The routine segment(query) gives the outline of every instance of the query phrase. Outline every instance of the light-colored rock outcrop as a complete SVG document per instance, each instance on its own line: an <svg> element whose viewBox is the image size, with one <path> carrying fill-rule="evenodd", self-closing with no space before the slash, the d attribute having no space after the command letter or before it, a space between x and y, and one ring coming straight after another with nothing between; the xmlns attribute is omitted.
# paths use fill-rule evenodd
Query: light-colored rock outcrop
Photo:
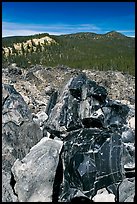
<svg viewBox="0 0 137 204"><path fill-rule="evenodd" d="M61 150L63 143L62 141L57 140L53 140L46 137L45 137L41 139L41 141L31 148L30 152L20 161L17 159L14 164L12 168L12 170L16 183L14 188L16 193L18 196L18 201L21 202L52 202L53 188L54 180L59 160L59 154Z"/></svg>
<svg viewBox="0 0 137 204"><path fill-rule="evenodd" d="M53 42L53 44L57 44L57 42L53 39L48 36L44 36L46 37L39 38L35 38L31 40L27 40L26 42L20 43L14 43L13 46L16 51L18 54L22 54L23 51L22 50L23 48L26 52L26 50L31 51L33 49L35 52L36 50L36 46L40 45L42 50L44 50L44 45L51 45ZM15 54L14 52L13 54L13 48L11 47L3 47L3 53L5 54L6 58L7 56ZM29 50L28 48L29 46Z"/></svg>

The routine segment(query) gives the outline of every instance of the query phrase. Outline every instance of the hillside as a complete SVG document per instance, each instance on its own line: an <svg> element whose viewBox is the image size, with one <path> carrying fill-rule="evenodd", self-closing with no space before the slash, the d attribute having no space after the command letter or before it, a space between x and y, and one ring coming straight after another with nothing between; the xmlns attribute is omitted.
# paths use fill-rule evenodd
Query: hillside
<svg viewBox="0 0 137 204"><path fill-rule="evenodd" d="M128 73L134 75L135 69L135 38L128 37L118 32L113 31L105 34L99 34L87 32L62 35L58 36L50 35L46 33L37 35L30 36L6 37L2 39L3 57L3 66L9 63L16 63L18 66L26 68L27 67L38 64L45 66L54 66L63 65L68 66L74 68L96 70L101 70L105 71L110 70L116 70Z"/></svg>
<svg viewBox="0 0 137 204"><path fill-rule="evenodd" d="M56 36L42 35L27 37L15 37L3 39L3 48L11 47L18 48L12 51L6 56L3 52L2 81L2 191L2 196L3 202L73 202L84 198L87 204L91 201L98 202L102 201L119 202L133 202L135 193L135 82L135 77L126 73L112 70L106 71L107 66L104 64L103 71L95 70L100 68L100 64L99 57L104 53L104 59L109 60L108 55L113 60L118 58L113 58L112 54L116 56L118 51L118 42L122 50L122 54L129 59L129 54L125 55L126 52L131 54L127 48L129 44L135 46L131 39L114 32L104 35L99 35L92 33L80 33L68 35ZM94 65L88 67L88 61L95 52L97 56L94 62L92 57L92 62L98 63L98 68ZM32 65L39 62L33 60L47 60L47 66L40 65ZM64 60L68 64L74 64L76 68L58 65L59 64L65 64ZM74 181L74 188L71 188L72 181ZM55 62L58 66L51 67ZM87 177L91 182L88 186ZM81 61L81 51L84 55ZM79 184L84 187L79 189ZM66 189L71 194L66 194ZM109 43L111 49L107 49ZM82 66L78 68L77 63ZM69 56L70 60L65 59ZM89 68L82 69L84 66ZM12 62L20 63L18 65ZM75 57L76 61L72 61ZM69 174L69 180L67 180Z"/></svg>

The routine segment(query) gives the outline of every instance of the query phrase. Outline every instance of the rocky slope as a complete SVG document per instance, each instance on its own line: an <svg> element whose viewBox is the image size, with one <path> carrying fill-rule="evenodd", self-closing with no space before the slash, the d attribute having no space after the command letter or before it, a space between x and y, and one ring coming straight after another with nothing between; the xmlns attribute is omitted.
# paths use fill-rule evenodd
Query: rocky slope
<svg viewBox="0 0 137 204"><path fill-rule="evenodd" d="M135 103L135 77L130 75L119 72L111 71L103 71L85 70L73 69L65 66L51 67L44 67L40 65L33 66L29 69L25 69L17 67L15 63L7 67L2 69L2 79L3 83L7 83L13 85L18 92L22 95L25 101L33 111L40 109L40 103L41 107L45 107L50 96L53 92L57 89L61 90L65 84L72 76L76 76L80 73L85 73L91 80L95 80L99 84L103 86L107 89L108 95L111 99L118 100L125 104L131 104L131 105ZM32 104L35 103L35 106Z"/></svg>
<svg viewBox="0 0 137 204"><path fill-rule="evenodd" d="M84 201L87 203L92 201L97 202L101 200L112 202L118 201L123 202L133 202L135 193L135 111L135 77L117 72L104 72L72 69L67 67L49 67L35 66L28 70L17 67L13 64L2 70L2 118L2 163L3 167L2 174L2 196L3 202L67 202Z"/></svg>

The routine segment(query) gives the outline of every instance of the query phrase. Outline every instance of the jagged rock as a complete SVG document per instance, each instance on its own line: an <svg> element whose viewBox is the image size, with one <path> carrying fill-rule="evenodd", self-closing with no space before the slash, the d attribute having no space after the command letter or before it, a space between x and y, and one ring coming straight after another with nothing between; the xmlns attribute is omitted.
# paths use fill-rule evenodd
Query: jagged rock
<svg viewBox="0 0 137 204"><path fill-rule="evenodd" d="M58 92L57 91L53 91L51 95L50 99L47 105L45 113L46 112L48 116L55 105L57 100Z"/></svg>
<svg viewBox="0 0 137 204"><path fill-rule="evenodd" d="M131 145L134 141L134 132L128 126L128 119L131 115L130 107L117 101L111 100L107 97L107 92L105 88L96 84L96 82L89 80L83 73L73 78L71 78L57 98L57 102L52 110L46 123L45 122L45 127L50 133L63 139L64 141L64 146L61 157L63 162L63 180L61 186L61 191L59 195L59 201L73 201L78 191L79 191L87 197L91 199L96 194L98 190L105 187L111 189L112 193L118 199L117 191L118 187L118 183L122 181L124 176L127 176L127 173L132 177L134 177L134 171L130 171L130 173L126 171L124 167L130 162L134 162L135 155L134 150Z"/></svg>
<svg viewBox="0 0 137 204"><path fill-rule="evenodd" d="M70 132L65 139L63 152L62 155L63 162L64 168L63 166L64 171L63 175L64 177L61 189L63 189L60 196L60 200L69 202L73 198L76 191L80 190L87 196L91 198L96 194L97 190L102 189L100 188L106 187L117 182L122 181L122 177L121 158L121 154L120 154L122 146L120 134L116 133L106 130L102 130L95 128L86 128Z"/></svg>
<svg viewBox="0 0 137 204"><path fill-rule="evenodd" d="M70 93L74 98L81 99L82 92L82 88L83 86L86 82L86 75L84 74L80 74L82 75L78 75L78 76L73 78L71 84L69 85L69 89Z"/></svg>
<svg viewBox="0 0 137 204"><path fill-rule="evenodd" d="M53 189L54 179L56 173L56 169L59 161L59 154L61 150L63 142L58 140L53 140L46 137L45 137L41 139L41 141L31 148L30 152L20 161L17 159L14 164L12 168L12 172L14 176L14 178L16 182L14 188L18 198L19 203L20 202L52 202Z"/></svg>
<svg viewBox="0 0 137 204"><path fill-rule="evenodd" d="M41 65L30 66L29 71L26 69L20 68L22 73L22 75L17 75L16 78L15 88L19 93L24 94L24 91L22 85L24 85L31 92L26 95L31 95L37 99L44 102L46 104L45 99L48 99L49 95L41 96L42 91L46 91L46 87L50 87L47 89L57 89L64 86L66 83L70 78L75 76L80 73L86 73L89 79L96 81L96 83L106 88L108 93L108 97L114 100L116 99L123 100L125 100L121 103L129 103L134 105L135 101L135 77L120 72L112 71L104 71L84 70L74 69L67 67L60 66L56 67L49 67L51 68L41 66ZM2 77L3 83L7 83L12 84L11 80L12 76L8 74L8 69L7 67L3 67L2 72ZM28 72L32 72L39 80L41 82L36 85L35 80L31 80L30 76L30 81L28 76L27 81L26 81L25 77ZM9 67L11 67L10 64Z"/></svg>
<svg viewBox="0 0 137 204"><path fill-rule="evenodd" d="M43 181L42 169L37 168L36 173L33 168L32 174L38 173L33 180L28 169L25 172L22 168L28 166L30 161L37 161L37 155L35 151L29 149L41 140L44 134L47 138L45 142L48 141L56 142L55 138L63 141L63 146L62 151L58 151L57 162L54 169L53 181L42 184L45 189L44 193L40 192L41 198L41 202L45 202L45 198L49 201L65 201L77 202L84 201L88 203L98 194L98 190L105 188L112 194L116 201L120 201L118 193L123 192L120 187L125 178L132 179L135 177L135 140L134 107L128 100L127 93L123 92L125 87L131 91L131 97L134 93L132 85L133 79L127 78L122 74L107 72L91 72L87 71L89 78L80 71L72 70L68 68L67 73L64 74L65 69L46 69L34 67L29 71L27 81L18 81L18 76L15 85L20 92L29 97L29 106L33 104L32 115L24 100L17 93L10 85L3 89L3 96L2 100L3 106L3 156L3 170L10 175L12 165L18 157L21 161L17 160L13 169L14 178L11 174L11 181L16 185L11 185L15 198L19 193L19 199L29 200L28 202L33 200L38 201L37 190L33 194L32 189L29 185L38 179ZM13 201L13 194L6 198L11 189L8 191L10 180L6 180L8 183L4 199ZM21 175L26 175L27 180L24 179L25 184L30 190L30 195L21 185L22 180ZM42 165L48 164L48 156L44 155L41 147L39 154L43 155ZM46 86L55 90L48 94L42 93ZM107 93L104 85L106 78L110 83ZM49 186L50 184L50 199L44 194ZM118 101L110 100L108 96L113 96L112 99L117 98L116 95L121 99ZM55 88L66 83L63 89L56 90ZM18 174L19 166L23 170L23 174ZM123 193L121 198L127 201ZM123 105L120 100L127 100ZM53 173L45 169L44 172ZM40 104L45 107L41 110ZM41 116L42 110L45 117ZM33 160L29 155L33 155ZM50 145L47 148L52 149ZM130 186L128 184L126 191ZM38 118L33 119L36 115ZM7 71L5 69L5 77ZM21 86L25 82L25 85L21 87ZM121 83L124 88L119 85ZM24 70L24 77L26 72ZM69 79L68 83L65 82Z"/></svg>
<svg viewBox="0 0 137 204"><path fill-rule="evenodd" d="M30 110L29 110L27 105L20 94L15 90L13 86L5 84L3 84L2 87L2 166L4 175L3 176L3 183L7 182L7 186L3 185L3 194L4 192L3 198L4 200L8 199L9 202L12 202L12 197L10 188L10 182L11 168L16 159L18 158L22 159L29 151L31 147L35 145L43 136L42 132L40 129L39 125L32 121L32 116ZM9 195L8 198L7 197L6 199L7 195Z"/></svg>
<svg viewBox="0 0 137 204"><path fill-rule="evenodd" d="M3 140L3 144L5 144L3 151L7 151L7 149L9 149L8 153L9 152L16 158L23 158L30 148L38 142L42 137L42 132L37 124L35 124L32 120L32 115L27 105L20 94L15 90L13 86L7 85L3 85L3 96L2 117L2 128ZM6 156L4 152L2 153ZM7 143L7 148L6 146Z"/></svg>
<svg viewBox="0 0 137 204"><path fill-rule="evenodd" d="M130 178L125 178L121 183L119 186L119 202L132 202L136 201L134 200L135 192L135 178L132 178L128 179Z"/></svg>
<svg viewBox="0 0 137 204"><path fill-rule="evenodd" d="M20 94L15 90L13 86L7 84L3 84L2 87L2 106L3 124L10 122L8 121L13 121L16 125L20 125L24 120L29 119L30 119L31 115L31 114L24 100Z"/></svg>
<svg viewBox="0 0 137 204"><path fill-rule="evenodd" d="M58 101L52 110L50 114L47 122L46 123L46 127L50 128L52 131L53 132L54 130L60 132L60 130L61 126L65 129L66 129L65 122L66 124L66 115L67 109L66 111L67 106L68 94L69 84L71 83L72 79L70 79L66 86L64 88L61 95L59 97ZM50 100L49 103L48 107L50 107ZM60 124L61 122L61 125Z"/></svg>
<svg viewBox="0 0 137 204"><path fill-rule="evenodd" d="M53 131L57 131L61 132L74 130L83 127L97 127L102 128L100 127L120 126L124 123L126 123L126 117L129 111L129 109L126 105L107 99L107 93L104 87L97 85L96 82L87 79L87 78L83 73L74 78L70 79L68 83L59 97L56 104L52 109L47 122L45 125ZM50 106L51 101L48 105Z"/></svg>

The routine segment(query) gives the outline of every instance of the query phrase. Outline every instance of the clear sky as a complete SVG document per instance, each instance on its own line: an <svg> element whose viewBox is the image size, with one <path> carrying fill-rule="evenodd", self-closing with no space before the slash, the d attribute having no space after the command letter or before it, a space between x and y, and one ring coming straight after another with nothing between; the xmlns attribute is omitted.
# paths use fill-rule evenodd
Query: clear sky
<svg viewBox="0 0 137 204"><path fill-rule="evenodd" d="M31 34L42 33L46 32L46 33L58 35L63 34L82 32L93 32L102 34L114 30L120 32L128 36L135 36L135 2L2 2L2 37L8 36L31 35Z"/></svg>

